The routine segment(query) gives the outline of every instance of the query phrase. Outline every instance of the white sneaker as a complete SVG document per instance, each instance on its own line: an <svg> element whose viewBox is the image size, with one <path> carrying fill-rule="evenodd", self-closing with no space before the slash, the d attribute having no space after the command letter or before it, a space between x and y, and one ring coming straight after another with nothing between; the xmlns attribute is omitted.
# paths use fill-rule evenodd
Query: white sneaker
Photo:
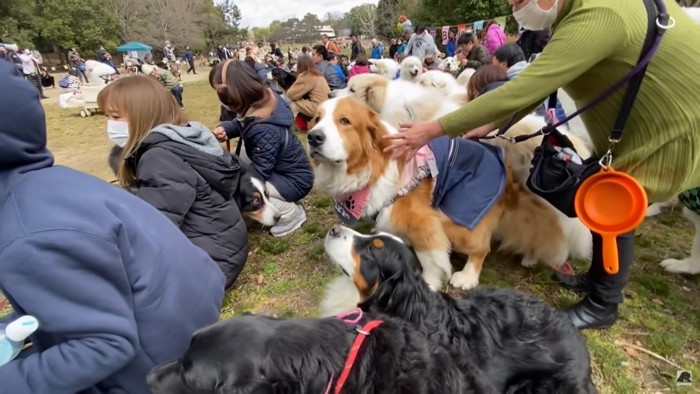
<svg viewBox="0 0 700 394"><path fill-rule="evenodd" d="M306 215L304 209L299 205L297 205L298 209L297 212L294 216L289 222L285 223L279 223L271 228L270 231L271 235L278 237L286 236L302 226L302 225L306 220Z"/></svg>

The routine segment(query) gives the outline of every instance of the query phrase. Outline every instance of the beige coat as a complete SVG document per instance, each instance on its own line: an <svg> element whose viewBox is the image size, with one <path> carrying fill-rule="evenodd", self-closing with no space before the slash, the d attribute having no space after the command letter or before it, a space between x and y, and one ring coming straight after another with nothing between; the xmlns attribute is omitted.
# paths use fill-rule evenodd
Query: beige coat
<svg viewBox="0 0 700 394"><path fill-rule="evenodd" d="M287 97L292 101L298 111L307 116L312 117L314 116L320 104L329 98L330 89L325 79L322 75L315 75L305 72L299 75L295 83L290 87L286 93Z"/></svg>

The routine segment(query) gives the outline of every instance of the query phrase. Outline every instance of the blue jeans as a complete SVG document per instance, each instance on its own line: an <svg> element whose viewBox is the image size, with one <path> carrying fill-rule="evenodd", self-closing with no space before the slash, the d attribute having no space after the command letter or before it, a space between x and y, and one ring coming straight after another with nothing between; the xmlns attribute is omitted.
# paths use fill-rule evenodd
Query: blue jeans
<svg viewBox="0 0 700 394"><path fill-rule="evenodd" d="M182 108L184 107L182 93L183 95L183 88L181 85L177 85L179 86L176 86L171 89L171 93L175 98L179 106Z"/></svg>

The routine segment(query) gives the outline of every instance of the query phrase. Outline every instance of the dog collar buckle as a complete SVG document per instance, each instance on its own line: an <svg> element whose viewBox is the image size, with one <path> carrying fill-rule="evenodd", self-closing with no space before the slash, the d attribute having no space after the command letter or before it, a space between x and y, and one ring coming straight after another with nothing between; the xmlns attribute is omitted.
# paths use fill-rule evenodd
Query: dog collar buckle
<svg viewBox="0 0 700 394"><path fill-rule="evenodd" d="M357 332L359 334L366 336L367 336L371 333L368 331L366 331L362 329L364 327L360 327L359 325L355 327L355 332Z"/></svg>

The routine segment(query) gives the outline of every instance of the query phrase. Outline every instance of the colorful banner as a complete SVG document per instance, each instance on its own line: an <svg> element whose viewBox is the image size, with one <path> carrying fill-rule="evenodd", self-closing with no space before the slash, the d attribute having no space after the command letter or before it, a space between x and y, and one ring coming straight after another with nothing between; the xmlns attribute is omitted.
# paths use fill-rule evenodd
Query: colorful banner
<svg viewBox="0 0 700 394"><path fill-rule="evenodd" d="M442 45L446 45L448 40L448 35L450 28L449 26L443 26L441 30L442 32Z"/></svg>
<svg viewBox="0 0 700 394"><path fill-rule="evenodd" d="M476 31L481 30L485 27L486 21L480 20L472 23L468 23L460 24L456 25L457 31L457 39L461 34L468 33L472 33ZM443 46L447 44L449 30L455 26L443 26L438 28L428 28L428 32L436 38L438 33L439 33ZM507 22L507 19L512 16L500 16L502 17L492 18L504 28Z"/></svg>

